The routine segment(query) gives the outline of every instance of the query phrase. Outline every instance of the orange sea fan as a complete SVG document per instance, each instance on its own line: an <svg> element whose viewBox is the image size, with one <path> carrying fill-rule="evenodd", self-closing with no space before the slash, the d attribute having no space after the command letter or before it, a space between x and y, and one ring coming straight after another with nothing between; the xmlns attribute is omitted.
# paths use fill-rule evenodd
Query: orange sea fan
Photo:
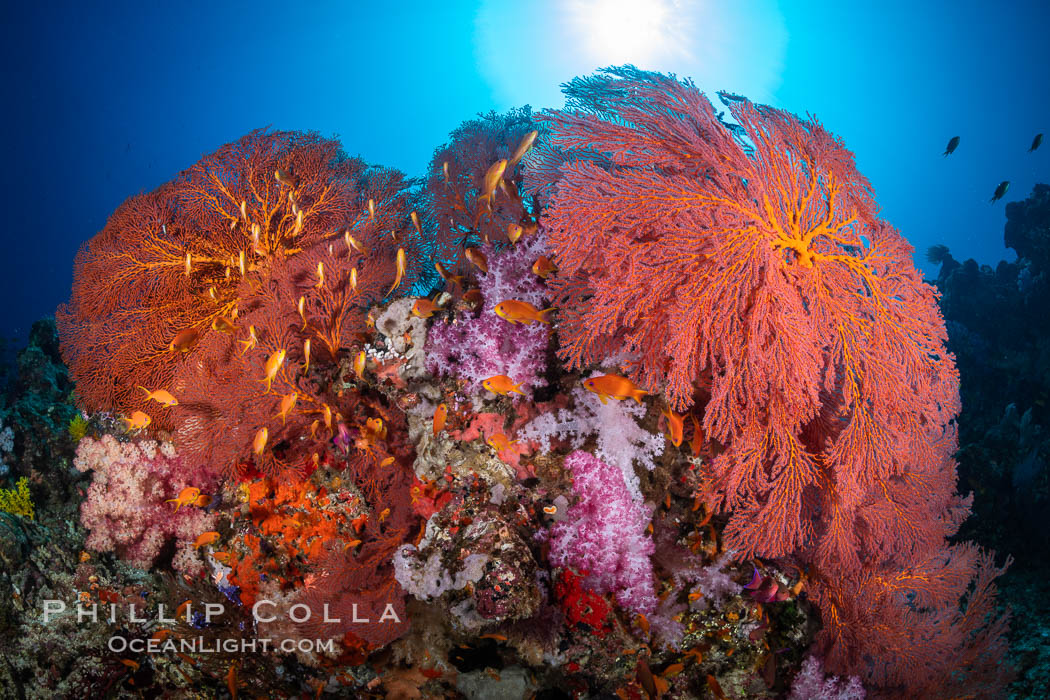
<svg viewBox="0 0 1050 700"><path fill-rule="evenodd" d="M374 176L362 161L342 156L337 142L301 132L269 132L260 130L219 149L153 192L133 197L119 207L101 232L85 244L77 255L72 299L57 312L63 355L78 385L78 395L85 409L129 411L144 406L143 394L135 387L166 388L184 355L168 349L178 333L193 329L199 339L213 332L213 325L237 317L239 283L276 259L292 255L362 218L368 197L382 201L383 195L370 192L378 182L388 198L403 189L401 175ZM155 416L154 427L172 427L164 416ZM184 347L192 356L194 341Z"/></svg>

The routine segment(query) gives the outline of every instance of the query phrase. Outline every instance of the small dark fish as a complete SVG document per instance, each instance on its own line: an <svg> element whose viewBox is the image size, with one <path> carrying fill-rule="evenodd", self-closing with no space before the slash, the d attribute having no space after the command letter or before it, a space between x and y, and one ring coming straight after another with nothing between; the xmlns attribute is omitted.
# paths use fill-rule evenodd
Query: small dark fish
<svg viewBox="0 0 1050 700"><path fill-rule="evenodd" d="M953 153L956 149L960 142L960 136L953 136L948 143L945 151L943 155L947 156Z"/></svg>
<svg viewBox="0 0 1050 700"><path fill-rule="evenodd" d="M1009 181L1002 181L997 187L992 198L991 198L990 202L993 203L999 200L1004 196L1007 191L1009 187L1010 183Z"/></svg>
<svg viewBox="0 0 1050 700"><path fill-rule="evenodd" d="M1031 152L1035 151L1042 143L1043 135L1042 133L1038 133L1034 138L1030 147L1027 151Z"/></svg>

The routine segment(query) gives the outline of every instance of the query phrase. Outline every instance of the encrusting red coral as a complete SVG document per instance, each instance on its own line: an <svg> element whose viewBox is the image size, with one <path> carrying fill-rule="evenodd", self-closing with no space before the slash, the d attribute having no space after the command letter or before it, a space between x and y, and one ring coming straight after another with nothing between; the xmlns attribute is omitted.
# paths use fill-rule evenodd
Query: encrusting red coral
<svg viewBox="0 0 1050 700"><path fill-rule="evenodd" d="M587 630L600 637L608 633L610 627L607 620L612 608L604 597L582 586L587 572L579 574L570 569L562 569L555 582L554 595L559 601L568 621L575 626L581 623L587 624Z"/></svg>

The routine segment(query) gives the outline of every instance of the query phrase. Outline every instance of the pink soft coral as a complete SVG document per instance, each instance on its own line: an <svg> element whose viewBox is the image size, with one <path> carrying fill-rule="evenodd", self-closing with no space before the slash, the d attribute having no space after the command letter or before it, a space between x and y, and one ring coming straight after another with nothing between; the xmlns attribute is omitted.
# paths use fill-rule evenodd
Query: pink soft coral
<svg viewBox="0 0 1050 700"><path fill-rule="evenodd" d="M215 477L202 470L189 469L178 456L170 443L147 440L136 442L119 442L112 436L106 435L99 439L85 438L80 441L73 465L81 472L94 471L94 476L81 510L81 523L91 531L87 541L88 548L98 551L113 551L134 565L146 569L151 567L167 540L176 539L175 569L191 575L199 575L205 570L191 546L198 536L215 528L218 517L194 506L181 506L176 513L174 504L165 503L165 499L174 499L184 487L193 486L206 493L215 485Z"/></svg>
<svg viewBox="0 0 1050 700"><path fill-rule="evenodd" d="M547 325L539 323L526 325L510 323L495 314L494 307L504 300L524 301L540 307L545 297L544 286L531 271L531 265L547 251L543 233L537 233L497 253L492 245L482 247L488 258L488 273L481 277L480 290L483 296L482 308L475 317L457 319L456 323L438 322L429 330L426 351L428 370L445 375L454 375L468 380L472 388L479 388L482 380L495 375L507 374L528 393L534 388L547 385L543 375L545 370L549 330Z"/></svg>
<svg viewBox="0 0 1050 700"><path fill-rule="evenodd" d="M622 607L635 613L652 614L656 609L657 601L654 590L653 573L650 558L654 550L654 542L645 534L652 515L649 507L634 500L619 469L606 464L587 452L575 451L566 457L565 466L573 474L573 490L581 499L569 508L566 519L550 528L550 560L554 565L588 572L584 585L600 594L613 592Z"/></svg>
<svg viewBox="0 0 1050 700"><path fill-rule="evenodd" d="M858 678L854 676L848 679L841 679L834 677L826 677L820 660L814 656L808 656L793 681L789 700L862 700L866 699L866 694Z"/></svg>

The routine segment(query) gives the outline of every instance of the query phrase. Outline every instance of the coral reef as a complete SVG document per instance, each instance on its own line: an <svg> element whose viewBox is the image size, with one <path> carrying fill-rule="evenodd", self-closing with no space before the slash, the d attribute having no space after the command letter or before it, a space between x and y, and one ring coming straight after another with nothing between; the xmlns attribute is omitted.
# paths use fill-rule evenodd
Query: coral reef
<svg viewBox="0 0 1050 700"><path fill-rule="evenodd" d="M74 407L52 328L41 326L20 370L17 399L0 410L1 477L33 497L37 513L0 512L0 579L17 594L0 603L0 641L14 646L17 661L0 663L0 683L22 695L450 697L815 698L996 696L1009 673L1000 663L1006 618L995 614L996 561L971 543L946 544L970 511L954 490L958 377L933 289L920 281L903 238L877 217L873 194L840 141L815 122L723 93L732 124L690 83L624 66L568 83L566 110L482 115L454 130L420 182L343 155L337 142L298 132L257 131L205 157L163 187L128 199L77 256L73 296L58 313L61 352L76 383ZM1031 458L1013 477L1028 484L1039 480L1042 436L1031 413L1003 413L1003 441L1021 436ZM105 605L120 622L78 620L76 606ZM45 620L45 600L63 602L65 613ZM114 652L115 636L142 644Z"/></svg>

